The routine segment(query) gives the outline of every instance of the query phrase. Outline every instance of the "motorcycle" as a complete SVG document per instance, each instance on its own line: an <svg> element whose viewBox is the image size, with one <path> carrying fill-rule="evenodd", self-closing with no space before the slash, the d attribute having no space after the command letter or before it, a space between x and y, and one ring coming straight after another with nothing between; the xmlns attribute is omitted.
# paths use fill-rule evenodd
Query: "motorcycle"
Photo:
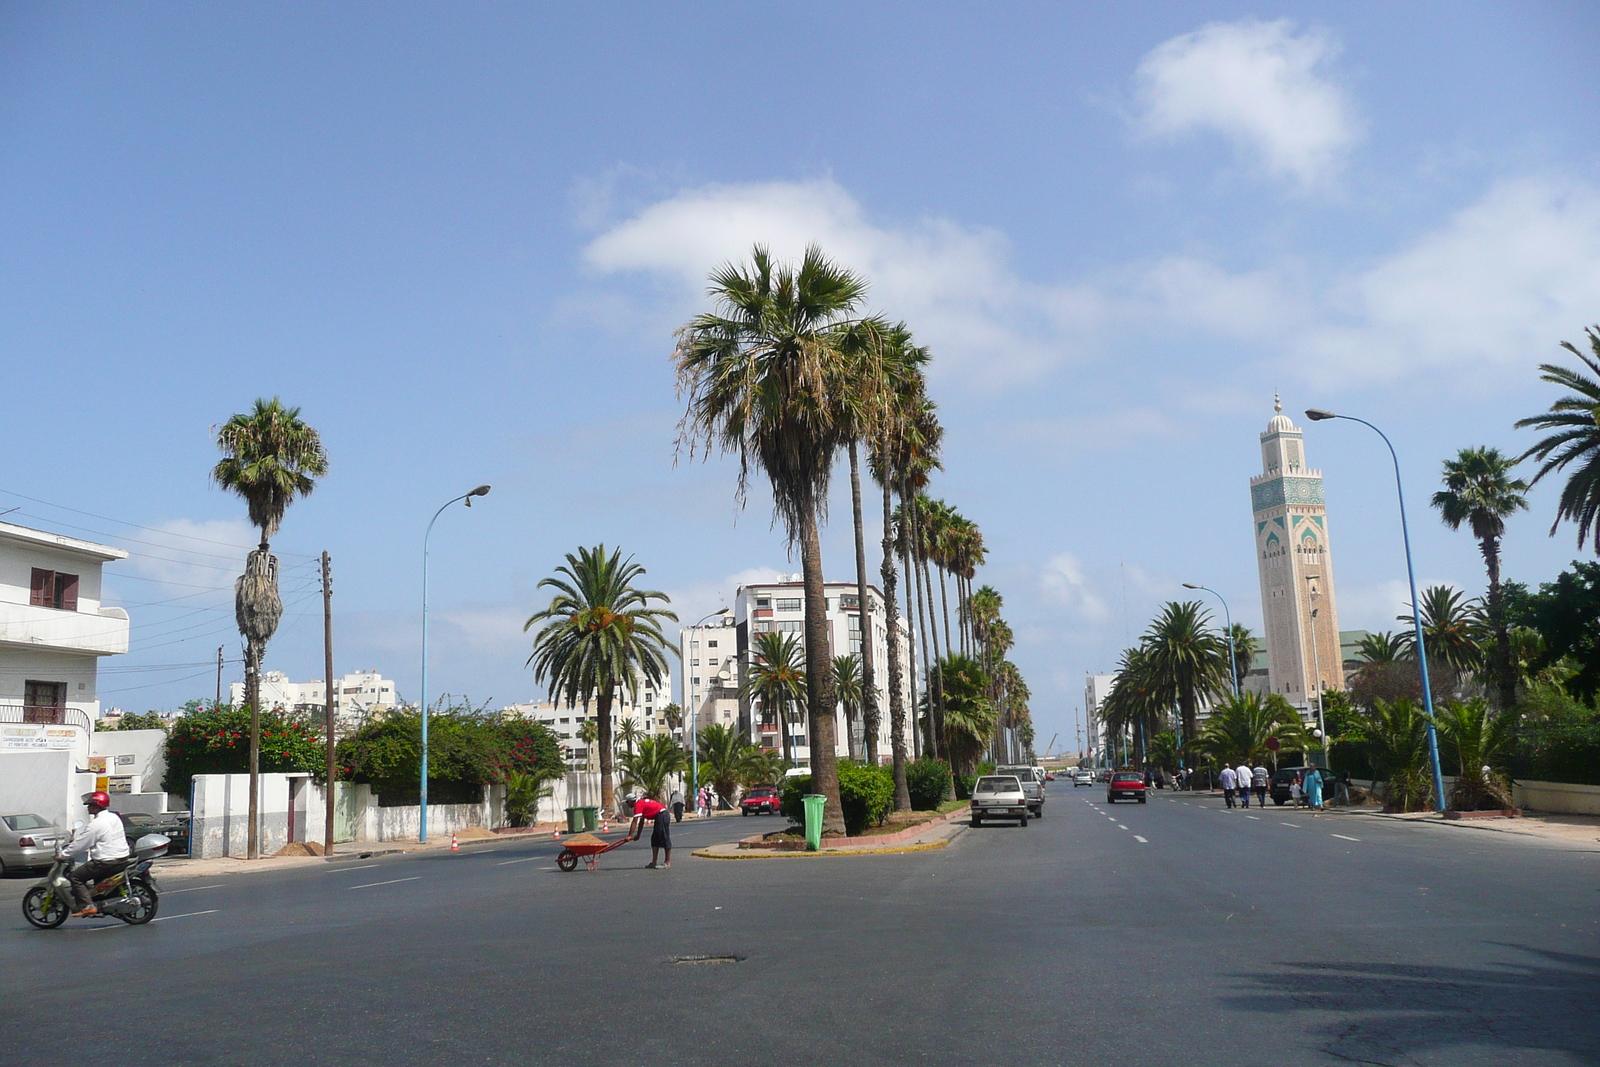
<svg viewBox="0 0 1600 1067"><path fill-rule="evenodd" d="M159 888L151 871L151 863L165 854L170 843L164 835L151 834L138 839L133 848L133 855L123 869L98 883L90 893L99 916L114 917L130 925L143 925L155 918L159 907ZM58 846L54 862L43 879L28 890L21 903L24 916L31 925L42 929L52 929L64 924L73 907L72 888L67 876L73 863ZM82 827L82 822L77 822L74 830Z"/></svg>

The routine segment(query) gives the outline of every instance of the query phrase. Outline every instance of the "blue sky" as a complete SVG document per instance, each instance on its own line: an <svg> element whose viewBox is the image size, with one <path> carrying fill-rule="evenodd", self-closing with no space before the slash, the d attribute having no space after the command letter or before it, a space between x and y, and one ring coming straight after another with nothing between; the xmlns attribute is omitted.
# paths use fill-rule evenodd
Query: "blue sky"
<svg viewBox="0 0 1600 1067"><path fill-rule="evenodd" d="M936 354L933 388L949 435L939 493L983 527L992 553L983 577L1004 593L1042 737L1072 730L1085 670L1102 670L1184 580L1222 589L1240 620L1260 625L1247 489L1275 388L1292 414L1314 405L1351 410L1391 430L1409 481L1421 580L1482 591L1476 547L1423 510L1443 458L1465 444L1527 445L1510 424L1555 398L1534 371L1600 317L1600 85L1591 56L1600 14L1591 4L1169 5L608 6L602 13L508 5L9 5L0 10L0 366L11 402L0 489L9 520L110 540L138 552L109 584L134 617L134 651L101 681L106 705L170 708L210 690L201 662L236 644L227 592L233 545L249 544L241 504L208 485L212 428L259 395L280 395L323 432L333 469L278 536L290 610L266 664L300 678L321 676L320 621L308 560L325 548L334 555L338 669L375 668L417 691L420 535L433 507L483 481L495 491L470 512L447 512L434 536L435 687L500 703L534 696L520 623L541 603L534 585L575 545L603 540L632 551L689 620L718 607L742 577L794 569L761 493L739 512L727 463L675 464L671 330L702 306L706 270L761 240L790 255L811 239L870 278L874 308L906 321ZM1387 628L1406 598L1382 443L1353 424L1309 428L1308 460L1325 471L1342 626ZM1570 528L1547 538L1556 487L1540 487L1506 539L1508 577L1547 581L1576 554ZM829 577L849 576L848 510L838 502L824 545Z"/></svg>

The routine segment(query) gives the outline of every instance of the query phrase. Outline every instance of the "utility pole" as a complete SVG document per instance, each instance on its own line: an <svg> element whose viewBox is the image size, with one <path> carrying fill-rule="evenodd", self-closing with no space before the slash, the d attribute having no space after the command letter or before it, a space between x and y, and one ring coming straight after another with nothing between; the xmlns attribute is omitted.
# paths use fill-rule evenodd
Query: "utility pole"
<svg viewBox="0 0 1600 1067"><path fill-rule="evenodd" d="M216 696L214 704L214 710L221 705L221 695L224 646L219 646L217 653Z"/></svg>
<svg viewBox="0 0 1600 1067"><path fill-rule="evenodd" d="M324 551L321 556L322 591L324 610L325 648L326 766L325 795L325 830L324 855L331 855L334 847L335 771L335 717L332 631L331 626L331 581L329 552Z"/></svg>

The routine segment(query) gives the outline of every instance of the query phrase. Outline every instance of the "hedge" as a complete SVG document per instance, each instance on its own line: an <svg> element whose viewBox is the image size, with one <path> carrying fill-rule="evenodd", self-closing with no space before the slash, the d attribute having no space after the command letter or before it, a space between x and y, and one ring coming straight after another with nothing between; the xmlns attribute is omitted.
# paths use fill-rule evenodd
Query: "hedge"
<svg viewBox="0 0 1600 1067"><path fill-rule="evenodd" d="M881 825L893 808L894 786L892 771L888 768L840 761L837 768L840 782L840 791L847 836L858 836L870 825ZM798 826L804 825L803 796L811 792L811 775L788 778L782 783L780 812Z"/></svg>
<svg viewBox="0 0 1600 1067"><path fill-rule="evenodd" d="M247 708L224 705L207 710L194 710L174 720L166 742L166 771L161 785L165 791L187 798L193 777L198 774L243 773L249 772L250 716ZM260 770L264 772L309 772L320 782L326 775L326 751L321 730L302 716L291 716L275 710L260 713Z"/></svg>
<svg viewBox="0 0 1600 1067"><path fill-rule="evenodd" d="M429 777L430 801L436 801L435 789L442 795L476 796L479 791L468 787L504 782L511 773L527 773L543 779L559 777L563 768L555 735L541 724L521 718L504 718L494 714L446 711L429 714ZM337 756L340 778L370 783L381 798L391 794L406 801L419 792L421 738L420 713L407 709L367 725L338 743Z"/></svg>
<svg viewBox="0 0 1600 1067"><path fill-rule="evenodd" d="M1600 785L1600 722L1541 723L1523 722L1519 728L1517 741L1509 762L1513 779Z"/></svg>
<svg viewBox="0 0 1600 1067"><path fill-rule="evenodd" d="M926 811L936 810L951 795L952 781L950 767L945 761L931 758L924 758L909 762L906 766L907 783L913 810Z"/></svg>

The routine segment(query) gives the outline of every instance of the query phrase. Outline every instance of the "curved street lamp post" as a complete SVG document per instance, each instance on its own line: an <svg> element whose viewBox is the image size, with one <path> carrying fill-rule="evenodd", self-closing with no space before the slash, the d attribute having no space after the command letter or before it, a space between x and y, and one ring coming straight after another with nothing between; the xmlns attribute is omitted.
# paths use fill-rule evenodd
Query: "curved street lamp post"
<svg viewBox="0 0 1600 1067"><path fill-rule="evenodd" d="M1305 416L1312 421L1339 419L1358 422L1373 430L1383 439L1390 452L1394 465L1414 624L1414 636L1427 718L1427 734L1434 787L1436 810L1442 813L1446 808L1438 748L1434 708L1418 600L1400 470L1396 451L1388 437L1377 427L1366 420L1321 409L1306 409Z"/></svg>
<svg viewBox="0 0 1600 1067"><path fill-rule="evenodd" d="M470 507L472 498L487 495L490 491L490 485L480 485L471 491L448 501L438 509L428 525L424 539L422 582L423 593L422 604L421 727L419 843L427 843L428 791L428 726L429 708L428 683L428 544L434 524L445 509L457 502L465 502L465 506Z"/></svg>

